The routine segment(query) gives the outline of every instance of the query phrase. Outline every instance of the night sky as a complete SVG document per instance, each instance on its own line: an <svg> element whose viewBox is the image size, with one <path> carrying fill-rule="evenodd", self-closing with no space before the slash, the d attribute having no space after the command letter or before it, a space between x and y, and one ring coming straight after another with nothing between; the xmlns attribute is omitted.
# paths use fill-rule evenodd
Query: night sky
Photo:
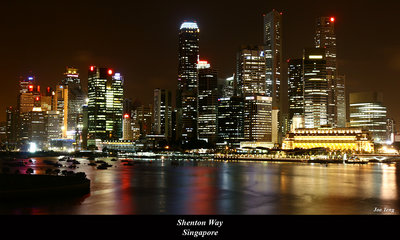
<svg viewBox="0 0 400 240"><path fill-rule="evenodd" d="M2 83L0 98L0 121L5 121L5 110L8 105L16 105L19 76L31 71L36 75L38 82L42 87L55 86L63 77L66 65L79 67L84 88L87 84L87 70L90 65L111 67L125 76L125 97L140 100L143 104L152 103L152 93L154 88L167 88L175 92L177 84L177 74L178 56L177 50L179 25L185 20L196 20L200 29L200 58L209 60L212 66L218 70L219 77L230 77L235 71L235 58L237 49L243 44L262 44L263 15L273 9L284 12L284 59L301 57L303 48L312 47L315 28L315 19L319 16L336 16L336 23L338 72L346 75L348 92L376 90L384 92L384 100L389 112L389 116L400 122L400 108L397 107L400 83L400 31L399 25L400 1L327 1L276 1L258 0L236 1L113 1L73 1L2 1L0 8L0 21L1 31L0 44Z"/></svg>

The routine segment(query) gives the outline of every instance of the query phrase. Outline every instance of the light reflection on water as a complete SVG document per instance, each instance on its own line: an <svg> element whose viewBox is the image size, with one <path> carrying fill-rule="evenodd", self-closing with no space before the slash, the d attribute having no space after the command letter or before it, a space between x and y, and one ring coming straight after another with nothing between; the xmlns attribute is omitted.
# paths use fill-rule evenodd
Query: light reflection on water
<svg viewBox="0 0 400 240"><path fill-rule="evenodd" d="M113 166L106 170L99 170L94 166L86 165L90 162L85 159L77 159L81 162L75 172L85 172L91 181L91 193L87 196L62 199L52 199L37 201L23 201L0 205L0 214L146 214L186 214L190 215L213 214L317 214L326 215L343 214L347 215L372 214L375 208L391 208L398 214L400 210L398 187L399 175L399 166L384 164L351 165L331 164L327 166L319 164L273 163L251 162L200 162L182 161L179 166L172 166L169 161L155 161L126 166L119 161L115 162L107 160ZM48 166L42 162L46 159L58 160L56 158L36 158L29 167L34 169L36 174L43 174ZM63 162L62 170L67 169L68 163Z"/></svg>

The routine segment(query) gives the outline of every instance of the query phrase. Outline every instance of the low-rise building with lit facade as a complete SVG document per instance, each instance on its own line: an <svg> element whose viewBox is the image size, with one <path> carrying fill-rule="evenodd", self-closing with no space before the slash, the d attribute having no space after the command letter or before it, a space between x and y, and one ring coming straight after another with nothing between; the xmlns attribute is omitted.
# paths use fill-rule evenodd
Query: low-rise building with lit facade
<svg viewBox="0 0 400 240"><path fill-rule="evenodd" d="M282 148L286 150L299 149L303 149L324 148L335 151L346 151L365 152L369 153L374 151L374 146L373 141L369 132L360 128L300 128L288 133L283 142Z"/></svg>

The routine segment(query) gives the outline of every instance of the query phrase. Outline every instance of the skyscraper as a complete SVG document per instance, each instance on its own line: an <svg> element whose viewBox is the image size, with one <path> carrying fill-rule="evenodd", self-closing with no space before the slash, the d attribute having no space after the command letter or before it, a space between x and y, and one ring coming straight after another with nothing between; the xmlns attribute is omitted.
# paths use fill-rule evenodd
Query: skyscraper
<svg viewBox="0 0 400 240"><path fill-rule="evenodd" d="M387 137L387 122L387 111L386 107L383 103L383 94L379 92L360 92L358 93L350 93L349 97L350 111L350 126L353 127L362 127L362 128L370 131L375 143L386 143Z"/></svg>
<svg viewBox="0 0 400 240"><path fill-rule="evenodd" d="M244 104L244 139L247 141L270 142L272 141L272 98L270 97L256 95L254 96L249 96L245 97Z"/></svg>
<svg viewBox="0 0 400 240"><path fill-rule="evenodd" d="M336 121L337 127L346 127L347 118L346 101L347 103L346 96L346 90L345 85L346 81L345 79L345 75L337 75L336 80L336 87L335 91L336 95Z"/></svg>
<svg viewBox="0 0 400 240"><path fill-rule="evenodd" d="M122 125L123 103L123 77L118 73L114 73L112 69L95 67L96 66L90 66L88 74L88 100L89 98L88 107L88 139L89 137L88 145L96 145L96 142L106 140L117 140L122 138Z"/></svg>
<svg viewBox="0 0 400 240"><path fill-rule="evenodd" d="M218 129L218 140L217 147L221 147L223 148L227 147L234 148L240 147L240 142L244 140L244 98L237 96L234 96L226 98L218 98L218 119L217 123Z"/></svg>
<svg viewBox="0 0 400 240"><path fill-rule="evenodd" d="M198 139L206 141L209 143L214 144L217 139L217 114L218 84L217 74L216 70L211 68L207 61L199 61L198 68L198 130Z"/></svg>
<svg viewBox="0 0 400 240"><path fill-rule="evenodd" d="M34 101L39 97L40 99L40 87L36 83L36 77L31 73L26 76L21 76L19 83L19 93L17 101L18 120L17 121L19 126L18 137L17 141L22 145L27 143L29 139L29 126L31 122L31 118L30 113L32 111L36 104L41 103L38 101Z"/></svg>
<svg viewBox="0 0 400 240"><path fill-rule="evenodd" d="M303 73L303 59L288 59L288 87L289 113L288 115L289 125L292 124L292 120L294 116L304 116L304 96Z"/></svg>
<svg viewBox="0 0 400 240"><path fill-rule="evenodd" d="M178 111L177 125L181 126L178 133L183 143L186 143L197 138L197 64L199 53L199 29L196 22L185 22L181 24L179 32L179 42L178 51L179 55L178 74L178 87L176 104Z"/></svg>
<svg viewBox="0 0 400 240"><path fill-rule="evenodd" d="M320 17L316 19L315 47L317 48L321 48L325 50L326 70L326 78L328 86L328 93L327 118L327 123L335 127L338 125L337 100L337 72L336 49L335 20L335 17Z"/></svg>
<svg viewBox="0 0 400 240"><path fill-rule="evenodd" d="M61 136L58 137L61 138L67 139L68 122L69 96L69 92L68 85L64 84L61 84L56 86L54 100L53 109L59 113L59 125Z"/></svg>
<svg viewBox="0 0 400 240"><path fill-rule="evenodd" d="M166 139L171 138L172 134L172 95L170 90L158 88L154 90L153 111L153 117L154 121L153 126L153 132L158 135L164 135Z"/></svg>
<svg viewBox="0 0 400 240"><path fill-rule="evenodd" d="M66 67L66 69L62 83L64 86L68 86L68 106L66 114L67 116L67 123L66 128L67 137L77 139L82 129L77 126L82 126L82 118L83 114L82 111L82 107L85 103L85 99L86 97L84 92L82 88L81 82L79 77L79 73L78 69L71 67Z"/></svg>
<svg viewBox="0 0 400 240"><path fill-rule="evenodd" d="M329 90L326 74L326 67L325 52L323 48L311 48L307 49L304 49L303 62L303 70L304 92L304 102L305 124L305 128L318 128L324 125L328 125L328 116L327 112L328 98L328 88Z"/></svg>
<svg viewBox="0 0 400 240"><path fill-rule="evenodd" d="M237 55L237 67L236 74L238 91L237 89L237 95L245 97L255 95L268 95L267 91L266 80L266 70L264 49L263 46L242 46Z"/></svg>
<svg viewBox="0 0 400 240"><path fill-rule="evenodd" d="M282 53L282 13L275 10L275 9L270 12L264 16L264 45L266 64L266 96L271 97L273 102L273 107L280 107L281 96L280 92L281 82Z"/></svg>

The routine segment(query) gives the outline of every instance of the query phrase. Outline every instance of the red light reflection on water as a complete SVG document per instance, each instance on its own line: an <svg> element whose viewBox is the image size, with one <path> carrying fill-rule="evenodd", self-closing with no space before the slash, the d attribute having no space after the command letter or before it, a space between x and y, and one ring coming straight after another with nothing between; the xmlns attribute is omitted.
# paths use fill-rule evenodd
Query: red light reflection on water
<svg viewBox="0 0 400 240"><path fill-rule="evenodd" d="M215 201L217 191L215 185L215 178L212 177L215 171L214 168L200 167L196 167L195 171L195 175L191 184L192 185L189 193L189 198L186 203L186 206L190 214L202 214L200 215L208 214L213 215L211 214L216 214L216 210Z"/></svg>

